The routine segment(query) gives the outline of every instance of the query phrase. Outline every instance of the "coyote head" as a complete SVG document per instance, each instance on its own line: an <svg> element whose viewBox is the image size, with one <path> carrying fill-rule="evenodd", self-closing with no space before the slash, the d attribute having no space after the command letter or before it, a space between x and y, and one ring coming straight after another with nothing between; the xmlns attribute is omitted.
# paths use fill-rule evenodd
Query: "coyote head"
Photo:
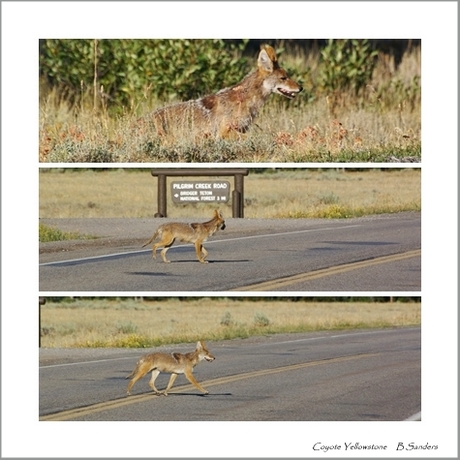
<svg viewBox="0 0 460 460"><path fill-rule="evenodd" d="M206 347L205 343L201 341L200 340L197 344L196 350L199 354L199 360L201 361L204 359L210 362L212 362L215 358L209 351Z"/></svg>
<svg viewBox="0 0 460 460"><path fill-rule="evenodd" d="M220 230L224 230L226 227L225 221L223 216L221 212L219 210L215 210L214 213L214 220L218 221L217 222L217 226Z"/></svg>
<svg viewBox="0 0 460 460"><path fill-rule="evenodd" d="M263 83L264 89L269 93L276 93L291 99L293 99L297 93L301 92L303 88L290 78L285 70L279 66L275 51L271 46L265 45L261 50L259 54L258 61L259 72L263 73L265 77Z"/></svg>

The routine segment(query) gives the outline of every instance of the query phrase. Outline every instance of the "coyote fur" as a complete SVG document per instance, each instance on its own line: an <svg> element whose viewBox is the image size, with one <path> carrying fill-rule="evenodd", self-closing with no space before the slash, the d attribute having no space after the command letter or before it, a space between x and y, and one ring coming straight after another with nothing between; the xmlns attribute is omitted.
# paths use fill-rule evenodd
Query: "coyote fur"
<svg viewBox="0 0 460 460"><path fill-rule="evenodd" d="M151 239L145 243L142 247L146 246L158 238L161 240L152 246L152 254L154 259L156 259L156 252L157 248L162 247L161 256L165 263L171 262L166 259L166 253L176 240L184 242L194 243L197 257L200 263L208 263L205 259L209 252L204 248L203 243L219 229L223 230L226 228L225 221L221 212L215 209L213 218L209 221L202 223L192 223L188 224L182 223L169 223L160 225L153 235Z"/></svg>
<svg viewBox="0 0 460 460"><path fill-rule="evenodd" d="M275 51L271 46L266 45L261 48L258 58L258 69L249 74L240 82L234 85L198 99L171 105L155 111L146 117L147 124L153 123L154 130L158 133L160 137L170 136L174 137L178 135L207 137L227 138L247 132L250 126L270 94L276 93L291 99L302 90L301 86L290 78L285 70L279 66Z"/></svg>
<svg viewBox="0 0 460 460"><path fill-rule="evenodd" d="M196 347L195 351L184 354L178 353L153 353L145 355L139 359L134 370L126 379L131 378L127 388L127 394L130 395L133 385L140 379L145 376L148 372L152 372L149 384L156 395L162 394L166 396L173 385L178 374L184 374L188 381L204 394L210 393L202 387L197 381L193 375L193 368L203 360L212 361L216 358L211 354L202 341L198 341ZM171 375L168 385L164 391L159 391L155 386L155 380L161 372L170 373Z"/></svg>

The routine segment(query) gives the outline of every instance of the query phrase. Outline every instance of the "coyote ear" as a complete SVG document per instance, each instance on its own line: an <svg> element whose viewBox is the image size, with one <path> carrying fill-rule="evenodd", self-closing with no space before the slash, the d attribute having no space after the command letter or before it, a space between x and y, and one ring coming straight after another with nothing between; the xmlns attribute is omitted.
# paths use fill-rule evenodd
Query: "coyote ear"
<svg viewBox="0 0 460 460"><path fill-rule="evenodd" d="M196 348L201 350L203 347L202 342L200 341L198 341L196 347Z"/></svg>
<svg viewBox="0 0 460 460"><path fill-rule="evenodd" d="M273 64L267 53L265 49L262 49L259 54L258 61L259 70L260 69L269 72L273 72Z"/></svg>
<svg viewBox="0 0 460 460"><path fill-rule="evenodd" d="M276 55L274 50L271 46L265 45L261 50L259 54L258 61L259 68L266 71L271 72L278 66L277 61Z"/></svg>

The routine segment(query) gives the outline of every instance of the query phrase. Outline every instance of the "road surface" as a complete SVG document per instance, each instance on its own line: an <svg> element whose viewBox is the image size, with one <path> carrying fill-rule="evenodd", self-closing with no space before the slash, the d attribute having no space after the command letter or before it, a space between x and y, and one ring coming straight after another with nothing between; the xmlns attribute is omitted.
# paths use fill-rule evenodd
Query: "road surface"
<svg viewBox="0 0 460 460"><path fill-rule="evenodd" d="M421 406L421 332L419 327L393 329L289 334L238 340L206 343L216 358L212 363L204 362L195 367L195 377L211 394L204 396L180 375L168 396L154 396L148 386L148 377L144 377L133 386L132 396L125 396L128 375L141 355L152 350L120 349L40 349L40 420L118 421L145 420L199 420L296 421L403 420L420 418ZM194 344L166 347L162 351L188 352L194 348ZM161 373L155 383L160 390L166 386L168 376Z"/></svg>
<svg viewBox="0 0 460 460"><path fill-rule="evenodd" d="M66 231L77 231L97 235L98 239L40 244L40 292L73 291L159 292L248 291L395 291L419 292L421 288L421 213L400 213L349 219L227 219L227 230L216 233L205 245L209 252L209 264L200 264L196 259L194 248L189 244L173 245L168 254L171 264L164 264L160 257L153 261L150 248L141 249L142 245L164 219L104 219L50 220L44 222Z"/></svg>

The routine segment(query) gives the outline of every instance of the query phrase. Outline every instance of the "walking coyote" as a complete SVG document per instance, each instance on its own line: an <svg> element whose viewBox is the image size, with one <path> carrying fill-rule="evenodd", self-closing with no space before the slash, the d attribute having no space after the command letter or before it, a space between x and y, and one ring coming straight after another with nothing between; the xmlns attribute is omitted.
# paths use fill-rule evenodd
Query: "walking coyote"
<svg viewBox="0 0 460 460"><path fill-rule="evenodd" d="M151 239L145 243L142 247L146 246L158 238L161 238L158 243L153 244L152 251L153 258L156 259L156 252L157 248L162 247L161 256L165 263L171 262L166 259L166 253L173 244L176 239L180 241L194 243L197 257L201 263L208 263L205 259L209 252L204 248L203 243L219 229L223 230L226 228L225 221L221 212L215 209L213 218L209 221L202 223L192 223L188 224L182 223L169 223L160 225L153 235Z"/></svg>
<svg viewBox="0 0 460 460"><path fill-rule="evenodd" d="M131 378L127 388L127 394L129 395L134 384L149 372L152 372L149 385L156 394L162 394L167 395L173 384L178 374L184 374L187 379L191 383L204 394L210 393L202 387L197 381L193 375L193 368L203 360L212 361L216 358L208 351L203 341L197 342L195 351L184 354L178 353L153 353L145 355L139 359L134 370L126 379ZM155 386L155 380L161 372L170 373L171 375L168 385L164 391L159 391Z"/></svg>
<svg viewBox="0 0 460 460"><path fill-rule="evenodd" d="M155 130L162 137L170 137L177 138L177 136L194 137L215 137L226 138L246 132L258 114L270 94L276 93L291 99L302 90L301 86L290 78L285 70L279 66L275 51L271 46L265 45L261 50L258 56L258 69L249 74L240 82L232 86L221 90L214 94L208 95L198 99L167 106L156 111L147 116L145 121L153 124Z"/></svg>

